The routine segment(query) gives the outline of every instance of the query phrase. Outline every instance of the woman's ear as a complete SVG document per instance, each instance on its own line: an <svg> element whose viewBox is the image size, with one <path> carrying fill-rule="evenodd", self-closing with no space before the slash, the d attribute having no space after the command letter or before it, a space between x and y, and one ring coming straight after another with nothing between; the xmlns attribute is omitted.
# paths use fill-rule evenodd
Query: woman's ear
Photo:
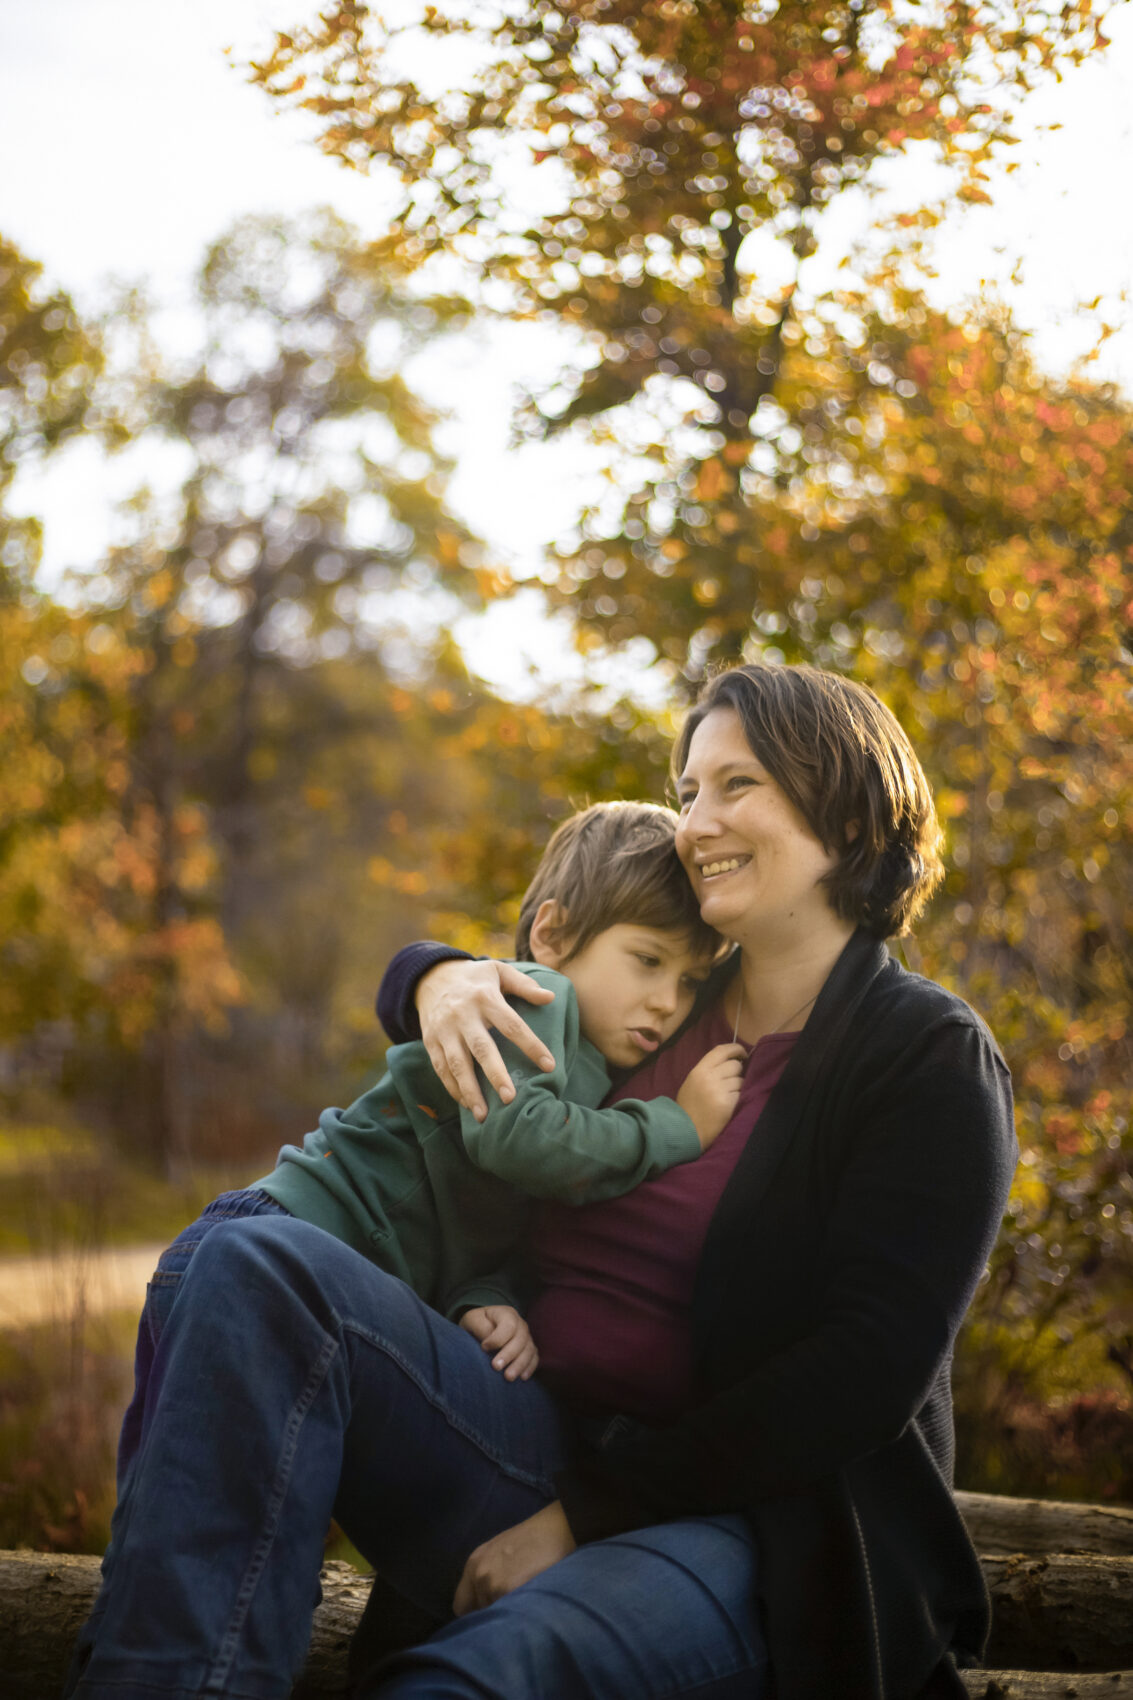
<svg viewBox="0 0 1133 1700"><path fill-rule="evenodd" d="M539 906L531 926L529 950L531 959L541 965L551 968L557 968L566 955L568 950L567 911L553 899L546 899Z"/></svg>

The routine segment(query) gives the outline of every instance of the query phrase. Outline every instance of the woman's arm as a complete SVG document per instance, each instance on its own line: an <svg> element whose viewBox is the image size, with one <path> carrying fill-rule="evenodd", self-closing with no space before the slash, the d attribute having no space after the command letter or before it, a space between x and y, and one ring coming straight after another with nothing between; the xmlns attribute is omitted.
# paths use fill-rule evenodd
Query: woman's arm
<svg viewBox="0 0 1133 1700"><path fill-rule="evenodd" d="M488 1109L476 1073L477 1064L502 1101L509 1102L515 1088L493 1036L493 1029L511 1042L537 1067L549 1071L555 1064L545 1045L506 1001L506 996L520 997L536 1005L549 1001L552 994L507 963L474 959L462 952L426 941L405 947L390 961L378 992L377 1011L385 1029L397 1043L419 1038L424 1041L431 1063L447 1093L482 1122Z"/></svg>

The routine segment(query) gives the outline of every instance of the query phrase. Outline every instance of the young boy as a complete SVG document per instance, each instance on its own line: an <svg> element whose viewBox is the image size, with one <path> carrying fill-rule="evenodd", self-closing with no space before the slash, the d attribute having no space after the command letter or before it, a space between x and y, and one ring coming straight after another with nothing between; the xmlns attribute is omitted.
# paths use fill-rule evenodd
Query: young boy
<svg viewBox="0 0 1133 1700"><path fill-rule="evenodd" d="M676 1101L664 1098L597 1109L611 1087L610 1069L635 1068L681 1026L720 947L719 935L705 925L674 848L675 813L658 805L599 804L569 819L553 834L522 904L516 943L524 971L554 992L553 1002L523 1010L556 1061L551 1073L539 1071L517 1049L504 1045L516 1086L510 1104L490 1092L487 1118L479 1123L444 1092L420 1041L391 1048L384 1076L348 1110L328 1109L300 1147L285 1145L274 1170L247 1190L222 1195L163 1253L149 1287L138 1334L134 1397L124 1420L118 1454L119 1498L145 1431L153 1368L164 1324L195 1250L208 1230L235 1218L278 1211L320 1226L414 1288L421 1298L474 1335L509 1380L529 1378L539 1358L517 1306L512 1272L534 1196L581 1204L616 1197L674 1165L695 1159L722 1132L739 1098L742 1046L719 1046L689 1072Z"/></svg>
<svg viewBox="0 0 1133 1700"><path fill-rule="evenodd" d="M719 1047L692 1070L677 1097L598 1108L611 1086L610 1071L639 1065L682 1024L721 944L703 921L672 844L676 817L667 808L635 803L598 804L563 823L550 840L522 904L515 948L524 972L555 993L553 1002L523 1010L556 1061L552 1073L541 1072L509 1046L516 1096L506 1105L490 1091L487 1118L480 1124L445 1093L420 1042L393 1047L382 1079L346 1111L328 1109L300 1147L284 1146L277 1167L255 1186L292 1214L323 1228L407 1283L430 1304L472 1332L509 1378L530 1376L538 1358L516 1305L509 1262L523 1239L532 1197L582 1203L617 1197L674 1165L695 1159L719 1134L735 1108L740 1086L740 1047Z"/></svg>

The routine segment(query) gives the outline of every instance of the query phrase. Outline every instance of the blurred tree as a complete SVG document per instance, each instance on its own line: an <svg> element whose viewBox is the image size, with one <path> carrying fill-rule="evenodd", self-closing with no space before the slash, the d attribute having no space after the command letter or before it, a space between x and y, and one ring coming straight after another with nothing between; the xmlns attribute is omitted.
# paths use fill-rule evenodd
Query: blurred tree
<svg viewBox="0 0 1133 1700"><path fill-rule="evenodd" d="M105 362L100 335L80 321L67 295L42 287L40 266L0 239L0 720L4 741L0 802L0 1043L40 1044L52 1032L59 1052L89 1023L117 1044L135 1043L158 1018L212 1020L239 989L215 921L186 918L179 927L154 928L148 902L160 860L152 812L125 810L130 744L130 692L142 666L117 625L53 603L33 585L41 538L36 521L6 511L6 499L19 468L50 453L81 431L96 428L112 443L122 434L98 409L94 393ZM178 819L173 857L187 886L200 881L208 856L196 815Z"/></svg>
<svg viewBox="0 0 1133 1700"><path fill-rule="evenodd" d="M949 825L953 865L947 891L911 955L972 998L1002 1037L1017 1078L1025 1163L979 1325L1000 1370L1055 1366L1089 1337L1124 1375L1133 1371L1127 1319L1133 1267L1128 1080L1133 1076L1132 978L1126 918L1133 907L1130 474L1133 415L1124 399L1080 376L1057 383L1036 370L1024 337L994 307L951 318L930 308L917 289L919 240L940 218L932 206L903 217L882 236L882 255L816 295L804 264L825 239L830 203L877 179L876 164L914 145L947 169L960 200L988 201L987 166L1010 139L1010 108L1024 91L1103 45L1100 4L1025 14L1011 7L906 9L868 0L799 6L590 1L496 11L432 6L393 26L359 4L340 4L284 36L252 74L274 100L314 115L323 148L351 165L400 178L405 199L390 243L420 260L448 252L493 282L485 299L577 328L579 358L525 413L528 431L582 430L608 447L609 490L559 548L555 598L574 611L583 644L649 635L687 692L712 664L742 656L814 660L869 680L899 712L928 760Z"/></svg>
<svg viewBox="0 0 1133 1700"><path fill-rule="evenodd" d="M1020 15L1007 4L899 8L889 0L829 0L801 5L602 0L535 1L510 9L429 6L391 24L365 5L345 0L307 26L282 35L252 75L276 101L315 116L326 152L399 181L404 200L388 245L411 262L446 253L505 288L504 310L556 318L583 334L578 362L527 412L528 429L549 434L583 422L611 447L610 499L583 520L581 546L566 552L559 586L585 627L616 644L645 630L665 657L684 665L692 632L698 634L693 661L739 655L752 610L776 572L738 478L753 448L752 416L774 400L808 459L828 433L818 400L797 417L779 393L783 354L791 342L817 343L837 371L869 368L860 319L800 288L800 267L824 239L831 203L876 181L875 166L911 148L945 168L954 194L986 202L986 165L1012 139L1011 108L1020 95L1100 45L1101 3ZM653 634L646 610L657 577L676 622ZM649 454L661 446L654 534L647 526ZM743 617L714 608L726 584ZM710 633L699 635L706 607L716 612Z"/></svg>
<svg viewBox="0 0 1133 1700"><path fill-rule="evenodd" d="M29 583L39 560L40 529L34 520L12 515L5 505L19 467L48 453L83 428L91 401L92 386L102 366L102 350L96 332L81 323L67 294L43 288L41 268L0 234L0 597L8 601Z"/></svg>
<svg viewBox="0 0 1133 1700"><path fill-rule="evenodd" d="M297 807L327 818L324 842L344 844L381 826L385 791L369 782L382 726L387 663L428 656L431 630L459 598L478 600L486 581L476 543L443 506L444 467L431 442L435 421L401 376L404 364L457 310L413 294L335 217L324 212L289 226L263 219L247 220L214 246L201 273L200 294L207 341L200 363L170 372L148 345L143 304L129 301L114 334L142 351L131 395L116 403L139 437L158 433L177 446L184 473L175 492L137 494L123 540L77 588L135 656L123 809L150 821L156 868L149 894L151 928L159 935L206 910L240 956L248 941L279 928L294 950L298 918L279 905L287 888L281 844L296 836L283 824ZM144 1037L149 1089L138 1097L140 1137L172 1162L184 1153L187 1120L177 1105L190 1070L172 1013L177 978L167 964L168 1017L157 1011ZM193 885L180 836L192 818L220 852L215 873ZM326 785L319 769L357 744L362 727L368 767L357 787ZM341 912L324 942L317 984L327 993L346 930Z"/></svg>

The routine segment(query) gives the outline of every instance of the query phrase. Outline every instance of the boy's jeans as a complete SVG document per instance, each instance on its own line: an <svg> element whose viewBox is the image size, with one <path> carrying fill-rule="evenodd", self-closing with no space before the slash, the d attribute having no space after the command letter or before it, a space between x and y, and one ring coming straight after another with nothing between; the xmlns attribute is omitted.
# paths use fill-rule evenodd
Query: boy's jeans
<svg viewBox="0 0 1133 1700"><path fill-rule="evenodd" d="M471 1336L431 1311L405 1287L326 1234L275 1209L222 1220L202 1234L153 1340L144 1410L135 1421L99 1599L80 1640L75 1666L81 1700L284 1699L304 1659L327 1524L332 1513L356 1545L401 1592L440 1617L446 1615L466 1557L476 1545L548 1503L568 1439L563 1416L539 1382L506 1383ZM422 1646L394 1659L367 1692L377 1696L499 1696L501 1700L657 1699L694 1692L700 1700L757 1700L766 1660L754 1616L754 1554L743 1518L691 1519L585 1547L494 1606L451 1623Z"/></svg>

